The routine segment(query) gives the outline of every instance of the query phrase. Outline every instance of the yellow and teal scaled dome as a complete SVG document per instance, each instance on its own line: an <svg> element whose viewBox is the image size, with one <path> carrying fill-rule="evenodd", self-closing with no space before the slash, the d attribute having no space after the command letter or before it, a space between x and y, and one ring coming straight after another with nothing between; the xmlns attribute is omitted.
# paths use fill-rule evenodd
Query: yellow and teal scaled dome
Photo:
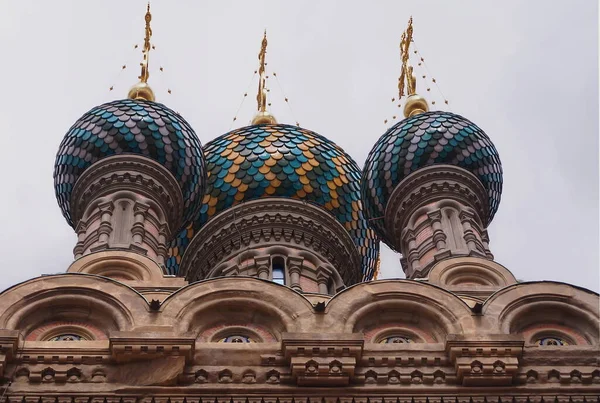
<svg viewBox="0 0 600 403"><path fill-rule="evenodd" d="M110 102L93 108L76 121L63 138L57 154L54 169L54 181L56 197L63 214L70 225L74 225L71 215L71 193L78 178L85 170L97 161L113 155L126 154L135 154L147 157L167 168L178 181L182 192L184 204L184 225L188 225L196 215L200 206L206 180L205 163L200 142L194 131L183 117L160 103L139 99L125 99Z"/></svg>
<svg viewBox="0 0 600 403"><path fill-rule="evenodd" d="M361 172L356 163L337 145L324 137L307 129L283 124L259 124L234 130L219 137L205 145L203 149L207 165L207 187L202 206L194 223L184 230L174 239L166 265L169 272L176 274L185 249L199 229L215 215L241 202L268 197L278 197L298 199L318 205L331 213L345 228L354 241L362 258L362 279L367 280L373 279L379 254L379 243L374 232L369 227L363 211L363 206L360 195L360 182Z"/></svg>

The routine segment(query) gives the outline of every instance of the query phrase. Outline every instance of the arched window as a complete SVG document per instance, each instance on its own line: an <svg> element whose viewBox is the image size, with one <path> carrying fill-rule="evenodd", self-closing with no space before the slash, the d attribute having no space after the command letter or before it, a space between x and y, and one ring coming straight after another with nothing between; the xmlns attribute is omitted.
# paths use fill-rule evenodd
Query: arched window
<svg viewBox="0 0 600 403"><path fill-rule="evenodd" d="M232 336L225 337L219 340L220 343L251 343L255 341L248 337L241 335L230 335Z"/></svg>
<svg viewBox="0 0 600 403"><path fill-rule="evenodd" d="M48 339L48 341L79 341L84 340L86 339L82 336L78 334L59 334Z"/></svg>
<svg viewBox="0 0 600 403"><path fill-rule="evenodd" d="M285 277L285 262L283 258L279 257L275 257L272 261L272 281L279 284L284 285L286 284Z"/></svg>
<svg viewBox="0 0 600 403"><path fill-rule="evenodd" d="M392 336L386 337L379 341L380 344L398 344L413 343L412 339L408 337L399 335L394 335Z"/></svg>
<svg viewBox="0 0 600 403"><path fill-rule="evenodd" d="M536 339L535 344L542 346L564 346L569 345L569 342L562 338L558 337L543 337L543 338Z"/></svg>

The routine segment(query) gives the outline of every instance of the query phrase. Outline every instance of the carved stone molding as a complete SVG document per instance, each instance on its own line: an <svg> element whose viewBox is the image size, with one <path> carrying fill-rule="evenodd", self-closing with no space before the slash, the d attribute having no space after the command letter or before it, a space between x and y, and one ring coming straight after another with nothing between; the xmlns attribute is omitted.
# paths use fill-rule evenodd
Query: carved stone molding
<svg viewBox="0 0 600 403"><path fill-rule="evenodd" d="M11 361L16 354L18 349L19 332L15 330L0 330L0 379L4 374L7 363Z"/></svg>
<svg viewBox="0 0 600 403"><path fill-rule="evenodd" d="M419 278L426 277L430 269L435 263L450 257L465 256L478 256L486 258L490 254L482 235L484 229L481 223L488 221L488 196L481 182L471 173L461 168L448 165L433 165L417 171L408 176L396 187L389 200L385 214L387 236L394 244L395 249L403 254L402 266L408 278Z"/></svg>
<svg viewBox="0 0 600 403"><path fill-rule="evenodd" d="M167 357L184 357L186 361L192 360L194 355L195 341L195 336L183 337L172 334L168 334L152 332L148 333L140 332L117 332L109 338L109 346L111 355L114 360L119 363Z"/></svg>
<svg viewBox="0 0 600 403"><path fill-rule="evenodd" d="M426 204L445 199L454 199L472 208L476 211L483 222L487 223L489 217L488 196L481 182L471 173L461 168L449 165L433 165L421 169L411 174L398 184L390 197L385 213L386 230L390 239L400 239L402 231L405 227L413 211Z"/></svg>
<svg viewBox="0 0 600 403"><path fill-rule="evenodd" d="M303 386L335 386L348 385L354 374L357 362L361 357L364 343L363 334L319 334L297 333L282 333L282 349L285 359L289 361L292 375L297 384Z"/></svg>
<svg viewBox="0 0 600 403"><path fill-rule="evenodd" d="M208 222L197 234L187 249L180 265L180 274L191 281L203 280L215 266L245 251L276 245L297 249L306 249L319 256L322 260L336 268L346 285L357 283L360 279L360 257L356 246L343 226L335 218L319 207L292 199L266 198L243 203L224 211Z"/></svg>
<svg viewBox="0 0 600 403"><path fill-rule="evenodd" d="M446 350L450 361L454 363L458 382L465 386L505 386L512 385L518 372L521 358L523 354L524 341L521 335L491 335L481 336L447 335Z"/></svg>
<svg viewBox="0 0 600 403"><path fill-rule="evenodd" d="M92 201L108 194L122 190L126 190L141 194L158 203L168 218L169 234L178 229L181 225L183 210L183 197L179 185L174 177L168 170L152 160L142 156L128 154L108 157L97 162L83 173L76 182L71 197L72 215L75 226L81 220L88 205Z"/></svg>
<svg viewBox="0 0 600 403"><path fill-rule="evenodd" d="M410 391L397 392L392 395L390 391L373 392L341 391L337 388L328 392L323 390L311 391L304 389L300 392L268 392L260 394L249 394L242 391L206 391L190 393L188 392L155 390L150 393L130 391L115 393L98 392L92 393L63 393L59 394L37 393L28 394L18 393L8 393L6 397L6 403L278 403L414 403L445 403L449 402L468 403L537 403L541 402L554 403L590 403L598 401L598 393L593 391L583 392L558 393L554 391L475 391L467 393L448 393L441 396L437 393Z"/></svg>

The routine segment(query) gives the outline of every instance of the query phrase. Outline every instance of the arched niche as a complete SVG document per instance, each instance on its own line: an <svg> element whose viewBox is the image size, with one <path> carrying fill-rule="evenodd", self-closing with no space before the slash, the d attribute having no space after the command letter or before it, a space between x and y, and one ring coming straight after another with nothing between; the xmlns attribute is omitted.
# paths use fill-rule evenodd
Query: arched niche
<svg viewBox="0 0 600 403"><path fill-rule="evenodd" d="M247 327L256 333L262 329L267 333L260 338L269 339L269 335L278 340L282 332L297 331L298 317L306 317L312 314L312 305L304 297L288 288L268 281L247 277L234 278L217 278L194 283L181 289L167 298L161 306L162 315L166 318L170 318L180 331L194 333L204 341L210 341L211 330L229 327Z"/></svg>
<svg viewBox="0 0 600 403"><path fill-rule="evenodd" d="M148 305L144 297L128 286L109 279L85 274L62 274L58 275L39 277L17 285L0 294L0 328L11 329L18 329L25 335L52 322L63 323L74 322L80 324L89 324L106 332L114 330L128 330L135 326L136 319L143 318L148 311Z"/></svg>
<svg viewBox="0 0 600 403"><path fill-rule="evenodd" d="M84 273L97 275L112 278L118 281L133 282L160 282L163 278L163 271L156 262L149 258L136 253L118 250L110 250L93 253L86 255L74 261L67 270L68 273Z"/></svg>
<svg viewBox="0 0 600 403"><path fill-rule="evenodd" d="M517 283L513 274L507 269L501 265L491 260L475 257L456 257L454 258L441 261L434 266L430 272L428 278L429 282L444 288L453 289L467 289L488 288L496 290Z"/></svg>
<svg viewBox="0 0 600 403"><path fill-rule="evenodd" d="M524 335L527 344L535 344L535 340L541 337L561 337L573 344L584 345L599 345L598 323L600 319L598 295L590 291L567 284L554 282L530 282L517 284L498 291L485 302L483 312L485 316L496 319L499 332Z"/></svg>
<svg viewBox="0 0 600 403"><path fill-rule="evenodd" d="M444 342L446 334L460 334L470 331L475 328L470 309L459 297L438 287L425 283L409 280L383 280L359 284L344 290L331 299L327 306L326 312L332 327L337 327L342 332L383 332L387 329L406 329L426 342Z"/></svg>

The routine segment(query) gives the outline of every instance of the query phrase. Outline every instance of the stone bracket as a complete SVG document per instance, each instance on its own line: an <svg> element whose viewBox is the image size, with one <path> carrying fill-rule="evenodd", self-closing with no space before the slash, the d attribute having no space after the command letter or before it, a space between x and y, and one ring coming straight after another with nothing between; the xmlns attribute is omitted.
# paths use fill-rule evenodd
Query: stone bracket
<svg viewBox="0 0 600 403"><path fill-rule="evenodd" d="M184 356L187 363L193 361L195 346L195 337L178 337L174 334L156 333L122 332L116 332L110 337L109 344L110 354L115 361L120 363L125 362L153 359L160 357L167 357Z"/></svg>
<svg viewBox="0 0 600 403"><path fill-rule="evenodd" d="M6 368L7 363L9 363L17 353L19 337L19 331L15 330L0 330L0 377L2 377Z"/></svg>
<svg viewBox="0 0 600 403"><path fill-rule="evenodd" d="M362 334L323 334L301 333L282 333L282 350L285 361L289 363L293 380L300 386L339 386L348 385L355 372L357 363L362 356L364 341Z"/></svg>
<svg viewBox="0 0 600 403"><path fill-rule="evenodd" d="M450 362L454 364L458 382L465 386L507 386L512 385L518 371L523 352L524 342L522 336L501 334L497 335L476 336L472 335L448 335L446 342L446 350Z"/></svg>

